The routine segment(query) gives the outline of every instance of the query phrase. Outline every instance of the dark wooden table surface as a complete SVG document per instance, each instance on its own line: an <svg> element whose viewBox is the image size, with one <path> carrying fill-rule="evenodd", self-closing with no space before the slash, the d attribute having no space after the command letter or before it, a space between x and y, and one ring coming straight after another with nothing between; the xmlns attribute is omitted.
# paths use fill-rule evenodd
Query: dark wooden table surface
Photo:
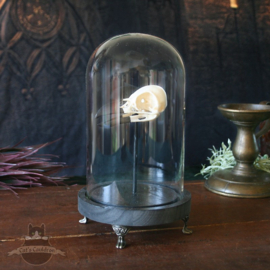
<svg viewBox="0 0 270 270"><path fill-rule="evenodd" d="M19 191L19 199L9 192L0 191L0 269L124 269L205 269L209 270L248 269L270 269L270 198L258 199L244 199L228 198L211 193L204 188L202 181L188 181L184 187L192 193L192 207L189 226L193 231L193 235L183 235L181 231L183 225L182 221L162 227L148 228L137 228L131 231L126 237L128 246L122 250L115 249L116 237L110 225L100 224L92 221L85 225L78 222L81 217L77 210L77 192L83 186L59 187L52 187L34 188ZM21 255L14 254L8 257L8 253L21 247L25 241L24 236L28 234L28 226L30 222L34 227L45 223L46 235L50 236L50 243L52 247L65 253L65 257L61 255L52 255L50 261L41 266L33 266L26 262Z"/></svg>

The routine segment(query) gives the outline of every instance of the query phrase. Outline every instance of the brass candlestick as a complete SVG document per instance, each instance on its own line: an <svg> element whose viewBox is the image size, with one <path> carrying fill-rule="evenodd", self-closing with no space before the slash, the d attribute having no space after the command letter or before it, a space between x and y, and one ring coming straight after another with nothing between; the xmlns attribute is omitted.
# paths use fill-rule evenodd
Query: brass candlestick
<svg viewBox="0 0 270 270"><path fill-rule="evenodd" d="M258 170L253 166L253 164L259 153L255 133L255 129L260 122L270 118L270 106L263 104L224 104L217 107L222 114L222 115L234 123L237 127L237 135L233 147L233 154L236 160L236 166L232 169L227 169L218 171L211 176L205 183L205 187L212 192L227 196L245 198L249 198L270 197L270 174L266 172Z"/></svg>

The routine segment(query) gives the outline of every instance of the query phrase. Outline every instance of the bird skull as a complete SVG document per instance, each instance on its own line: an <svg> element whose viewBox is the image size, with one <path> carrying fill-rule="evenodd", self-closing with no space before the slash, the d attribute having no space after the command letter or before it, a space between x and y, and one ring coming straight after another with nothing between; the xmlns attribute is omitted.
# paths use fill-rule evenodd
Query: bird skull
<svg viewBox="0 0 270 270"><path fill-rule="evenodd" d="M153 120L157 118L160 114L160 113L164 111L167 105L167 97L166 93L162 87L155 85L149 85L141 88L134 92L129 98L124 99L122 100L127 102L123 105L121 107L124 113L123 117L130 117L130 122L144 122Z"/></svg>

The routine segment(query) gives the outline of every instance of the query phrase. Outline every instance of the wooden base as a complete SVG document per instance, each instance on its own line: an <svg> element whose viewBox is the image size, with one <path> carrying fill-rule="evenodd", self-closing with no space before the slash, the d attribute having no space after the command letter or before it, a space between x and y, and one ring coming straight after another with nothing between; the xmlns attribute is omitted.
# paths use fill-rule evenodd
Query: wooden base
<svg viewBox="0 0 270 270"><path fill-rule="evenodd" d="M153 226L171 223L175 221L183 219L190 214L191 200L191 194L185 190L182 198L179 197L177 201L163 206L141 207L131 208L106 205L92 201L87 197L86 188L84 188L79 191L78 196L78 209L81 214L86 217L92 220L99 222L114 225L129 226Z"/></svg>

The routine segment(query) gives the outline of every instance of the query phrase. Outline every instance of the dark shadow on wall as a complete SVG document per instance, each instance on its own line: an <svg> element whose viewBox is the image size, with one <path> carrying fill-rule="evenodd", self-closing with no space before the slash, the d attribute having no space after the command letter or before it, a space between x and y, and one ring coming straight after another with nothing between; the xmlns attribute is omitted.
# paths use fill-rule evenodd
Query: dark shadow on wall
<svg viewBox="0 0 270 270"><path fill-rule="evenodd" d="M218 105L225 103L258 103L263 100L269 100L270 96L269 86L270 80L269 50L270 34L269 26L270 22L269 11L269 1L239 0L237 9L230 8L230 1L192 1L185 1L186 11L189 16L188 22L189 58L187 104L187 130L186 163L193 166L206 162L206 157L212 154L208 149L214 145L219 148L222 142L227 142L228 138L234 140L236 132L236 127L222 116L217 109Z"/></svg>

